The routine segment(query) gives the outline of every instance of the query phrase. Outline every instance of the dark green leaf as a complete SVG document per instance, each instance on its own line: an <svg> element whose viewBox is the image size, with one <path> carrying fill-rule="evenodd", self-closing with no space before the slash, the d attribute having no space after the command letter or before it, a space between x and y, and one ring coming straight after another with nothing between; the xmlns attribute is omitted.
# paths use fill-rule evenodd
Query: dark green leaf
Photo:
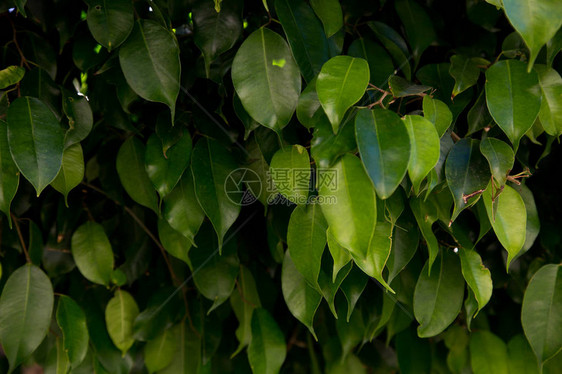
<svg viewBox="0 0 562 374"><path fill-rule="evenodd" d="M398 66L398 69L402 71L407 80L411 79L412 75L409 56L408 48L402 37L393 29L384 23L374 21L376 22L368 22L368 26L372 29L376 36L392 57L395 62Z"/></svg>
<svg viewBox="0 0 562 374"><path fill-rule="evenodd" d="M451 64L449 72L455 80L455 84L452 93L452 97L456 96L477 83L480 73L480 69L479 65L482 59L476 58L471 58L464 55L455 55L450 58Z"/></svg>
<svg viewBox="0 0 562 374"><path fill-rule="evenodd" d="M384 86L389 78L394 72L394 66L391 58L381 46L375 42L365 38L361 38L356 40L349 46L348 53L351 56L365 59L369 63L370 77L370 82L377 86Z"/></svg>
<svg viewBox="0 0 562 374"><path fill-rule="evenodd" d="M547 68L542 65L536 65L535 68L539 75L539 79L543 94L539 116L540 122L545 131L550 135L554 136L558 136L562 134L562 78L558 72L551 68Z"/></svg>
<svg viewBox="0 0 562 374"><path fill-rule="evenodd" d="M68 195L70 191L81 183L84 177L84 170L85 168L82 147L77 143L65 149L63 153L62 165L55 179L51 182L51 186L60 193L64 195L66 204L68 207Z"/></svg>
<svg viewBox="0 0 562 374"><path fill-rule="evenodd" d="M88 8L87 21L89 29L96 40L102 45L110 50L115 49L125 41L133 28L134 22L133 7L130 1L126 0L113 0L109 2L102 0L87 0Z"/></svg>
<svg viewBox="0 0 562 374"><path fill-rule="evenodd" d="M71 367L76 368L85 359L88 349L89 336L86 323L86 317L83 311L77 303L71 298L64 295L60 295L56 313L56 318L63 335L62 342L65 354L68 355L68 359Z"/></svg>
<svg viewBox="0 0 562 374"><path fill-rule="evenodd" d="M177 337L174 330L170 329L166 329L157 337L155 339L148 341L144 348L144 356L145 364L150 374L151 373L157 372L167 367L172 361L177 349Z"/></svg>
<svg viewBox="0 0 562 374"><path fill-rule="evenodd" d="M290 147L286 147L281 149L275 153L271 161L270 174L277 190L286 198L293 203L301 205L305 203L309 192L310 177L311 173L310 168L310 161L308 153L306 149L298 144Z"/></svg>
<svg viewBox="0 0 562 374"><path fill-rule="evenodd" d="M459 255L461 262L461 267L463 276L471 290L472 290L478 303L478 307L477 314L488 302L492 295L493 284L490 272L483 264L480 255L474 250L470 248L459 248Z"/></svg>
<svg viewBox="0 0 562 374"><path fill-rule="evenodd" d="M434 41L436 37L432 21L423 7L413 0L399 0L395 2L396 10L404 26L413 53L415 64L413 65L417 66L422 54L430 44Z"/></svg>
<svg viewBox="0 0 562 374"><path fill-rule="evenodd" d="M252 339L248 347L248 358L251 366L254 373L273 374L279 373L280 368L285 360L286 352L285 339L283 333L273 318L267 310L262 308L259 308L254 311L252 318Z"/></svg>
<svg viewBox="0 0 562 374"><path fill-rule="evenodd" d="M388 82L392 95L397 98L409 96L416 96L421 95L432 88L429 86L423 85L419 85L412 83L401 77L396 75L390 77Z"/></svg>
<svg viewBox="0 0 562 374"><path fill-rule="evenodd" d="M11 203L17 191L19 183L19 170L14 162L10 152L7 134L7 125L5 121L0 120L0 211L4 212L8 218L8 221L11 226L10 209Z"/></svg>
<svg viewBox="0 0 562 374"><path fill-rule="evenodd" d="M311 0L311 5L315 12L318 17L322 21L327 36L330 37L333 35L343 27L343 16L341 6L338 0Z"/></svg>
<svg viewBox="0 0 562 374"><path fill-rule="evenodd" d="M74 95L63 89L63 110L68 120L69 128L66 133L65 140L65 148L82 141L86 138L92 129L93 125L93 114L89 104L86 98L76 95Z"/></svg>
<svg viewBox="0 0 562 374"><path fill-rule="evenodd" d="M78 228L72 236L72 254L78 268L84 277L94 283L105 285L109 285L114 264L112 248L110 243L101 225L90 221L85 223Z"/></svg>

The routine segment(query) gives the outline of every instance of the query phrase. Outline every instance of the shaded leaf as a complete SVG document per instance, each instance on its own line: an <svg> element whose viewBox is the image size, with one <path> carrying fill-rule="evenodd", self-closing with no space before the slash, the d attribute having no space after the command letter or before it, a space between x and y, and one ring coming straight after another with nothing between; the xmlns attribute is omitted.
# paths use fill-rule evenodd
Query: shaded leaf
<svg viewBox="0 0 562 374"><path fill-rule="evenodd" d="M62 165L55 179L51 182L51 186L65 196L65 202L68 207L68 195L70 191L81 183L84 177L84 170L85 168L82 147L77 143L65 149L63 153Z"/></svg>
<svg viewBox="0 0 562 374"><path fill-rule="evenodd" d="M10 152L7 134L7 125L5 121L0 120L0 210L8 217L8 221L11 227L10 209L11 203L16 194L19 183L19 170L14 162Z"/></svg>
<svg viewBox="0 0 562 374"><path fill-rule="evenodd" d="M333 35L343 27L343 16L341 6L338 0L311 0L311 5L315 12L318 17L322 21L326 35L330 37Z"/></svg>
<svg viewBox="0 0 562 374"><path fill-rule="evenodd" d="M480 150L489 163L492 175L497 182L501 185L505 184L508 175L514 165L515 157L513 150L509 145L502 141L494 138L487 137L480 142Z"/></svg>
<svg viewBox="0 0 562 374"><path fill-rule="evenodd" d="M114 264L112 248L110 243L101 225L90 221L83 224L76 230L72 236L71 247L73 257L76 264L82 275L87 279L95 283L105 285L109 285Z"/></svg>
<svg viewBox="0 0 562 374"><path fill-rule="evenodd" d="M253 371L255 373L273 374L278 373L286 357L286 345L283 333L273 318L267 310L262 308L259 308L254 311L252 318L252 339L248 347L248 358Z"/></svg>
<svg viewBox="0 0 562 374"><path fill-rule="evenodd" d="M130 1L126 0L113 0L109 2L101 0L87 0L88 8L87 21L90 31L96 40L110 51L116 48L127 39L133 28L134 22L133 7Z"/></svg>
<svg viewBox="0 0 562 374"><path fill-rule="evenodd" d="M282 148L273 155L270 166L270 174L277 190L286 198L290 201L296 204L301 204L305 203L308 196L311 172L310 169L310 159L307 151L303 146L295 145L294 146Z"/></svg>
<svg viewBox="0 0 562 374"><path fill-rule="evenodd" d="M64 348L63 352L68 358L71 367L76 368L85 359L88 349L89 336L86 323L86 316L84 312L76 302L71 298L62 294L59 298L56 314L57 323L62 331L62 345Z"/></svg>
<svg viewBox="0 0 562 374"><path fill-rule="evenodd" d="M489 331L482 330L473 332L470 337L470 352L472 369L474 374L496 373L501 374L508 374L508 357L506 344L498 337Z"/></svg>

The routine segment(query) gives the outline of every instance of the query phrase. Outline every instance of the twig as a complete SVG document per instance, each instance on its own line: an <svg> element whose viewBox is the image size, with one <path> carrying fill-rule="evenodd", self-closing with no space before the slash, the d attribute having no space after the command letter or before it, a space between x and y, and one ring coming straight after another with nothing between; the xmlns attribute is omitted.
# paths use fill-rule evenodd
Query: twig
<svg viewBox="0 0 562 374"><path fill-rule="evenodd" d="M450 135L453 140L455 143L461 140L461 139L453 130Z"/></svg>
<svg viewBox="0 0 562 374"><path fill-rule="evenodd" d="M12 213L10 213L16 229L20 242L22 248L26 258L27 263L31 263L31 261L22 233L18 222L18 218Z"/></svg>
<svg viewBox="0 0 562 374"><path fill-rule="evenodd" d="M464 203L467 204L468 200L469 199L473 197L483 193L485 190L486 189L482 189L478 190L469 194L463 194L462 198L463 198Z"/></svg>
<svg viewBox="0 0 562 374"><path fill-rule="evenodd" d="M12 39L21 58L20 65L21 66L25 65L30 71L32 69L31 68L26 59L21 48L20 48L19 44L17 40L16 33L17 33L15 25L12 19L8 16L12 28L13 34L13 39Z"/></svg>

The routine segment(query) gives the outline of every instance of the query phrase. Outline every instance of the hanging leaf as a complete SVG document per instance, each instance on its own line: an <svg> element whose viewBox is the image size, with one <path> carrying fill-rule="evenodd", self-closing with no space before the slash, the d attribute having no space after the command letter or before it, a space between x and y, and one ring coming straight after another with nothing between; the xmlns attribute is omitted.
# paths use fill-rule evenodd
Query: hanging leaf
<svg viewBox="0 0 562 374"><path fill-rule="evenodd" d="M493 120L489 112L486 102L486 97L485 90L482 90L476 101L472 107L467 114L468 130L467 135L470 135L484 128L489 127L493 124Z"/></svg>
<svg viewBox="0 0 562 374"><path fill-rule="evenodd" d="M423 109L424 117L434 124L440 138L443 136L452 123L453 117L451 112L447 105L443 102L428 95L423 96Z"/></svg>
<svg viewBox="0 0 562 374"><path fill-rule="evenodd" d="M430 204L426 204L421 197L418 197L410 200L410 206L428 248L429 256L429 260L428 272L431 272L433 264L439 252L439 247L437 239L432 229L432 225L437 221L437 214Z"/></svg>
<svg viewBox="0 0 562 374"><path fill-rule="evenodd" d="M474 250L470 248L459 248L459 255L461 262L461 267L463 276L471 290L472 290L478 303L478 309L476 315L488 302L492 295L493 284L490 272L483 264L480 255Z"/></svg>
<svg viewBox="0 0 562 374"><path fill-rule="evenodd" d="M498 337L489 331L482 330L473 332L470 338L470 352L472 369L474 374L496 373L501 374L508 374L508 357L506 344Z"/></svg>
<svg viewBox="0 0 562 374"><path fill-rule="evenodd" d="M526 212L525 205L520 195L512 188L506 185L500 195L492 202L492 197L491 184L483 194L483 198L485 205L487 214L497 238L508 253L506 268L507 271L511 262L520 251L525 243L526 229Z"/></svg>
<svg viewBox="0 0 562 374"><path fill-rule="evenodd" d="M62 165L55 179L51 182L51 186L58 191L64 196L66 205L68 208L68 195L70 191L81 183L84 177L84 170L85 168L82 147L77 143L65 149L63 153Z"/></svg>
<svg viewBox="0 0 562 374"><path fill-rule="evenodd" d="M24 76L26 71L25 68L13 65L12 65L0 70L0 89L4 89L19 82Z"/></svg>
<svg viewBox="0 0 562 374"><path fill-rule="evenodd" d="M315 12L318 17L322 21L326 35L330 37L333 35L343 27L343 16L341 6L338 0L311 0L311 5Z"/></svg>
<svg viewBox="0 0 562 374"><path fill-rule="evenodd" d="M346 321L350 321L351 314L352 314L359 299L365 289L367 285L368 280L368 276L357 267L353 266L350 272L346 278L341 285L341 289L347 301L347 316Z"/></svg>
<svg viewBox="0 0 562 374"><path fill-rule="evenodd" d="M533 194L531 190L525 185L511 185L521 196L524 202L527 214L526 231L525 243L522 249L516 257L516 258L520 256L526 252L531 248L535 241L538 236L540 229L540 222L538 213Z"/></svg>
<svg viewBox="0 0 562 374"><path fill-rule="evenodd" d="M93 127L93 114L87 99L78 95L73 94L63 89L63 110L68 120L69 128L66 133L65 138L65 148L82 141L89 135Z"/></svg>
<svg viewBox="0 0 562 374"><path fill-rule="evenodd" d="M79 366L85 358L88 350L89 336L86 323L86 316L78 304L71 298L62 294L59 298L56 314L56 320L63 334L62 343L66 355L67 355L71 367L75 368Z"/></svg>
<svg viewBox="0 0 562 374"><path fill-rule="evenodd" d="M395 2L395 7L399 17L403 24L409 41L411 46L414 58L414 66L417 66L422 54L426 49L436 38L433 23L423 7L413 0L399 0Z"/></svg>
<svg viewBox="0 0 562 374"><path fill-rule="evenodd" d="M382 199L386 199L392 195L406 174L410 158L410 140L407 129L398 115L391 111L382 109L368 110L364 109L359 111L355 121L356 139L363 163L373 183L378 196Z"/></svg>
<svg viewBox="0 0 562 374"><path fill-rule="evenodd" d="M502 60L492 65L486 72L486 82L485 86L487 105L491 115L512 143L515 150L517 150L521 137L531 128L539 112L541 105L541 92L537 73L533 70L528 73L524 62L513 60Z"/></svg>
<svg viewBox="0 0 562 374"><path fill-rule="evenodd" d="M164 219L158 219L158 233L160 241L165 250L173 256L183 261L188 265L190 269L193 269L191 262L188 256L188 252L192 246L192 242L178 231L171 227L169 223Z"/></svg>
<svg viewBox="0 0 562 374"><path fill-rule="evenodd" d="M399 69L403 72L406 79L410 80L412 76L408 47L402 37L393 29L384 23L373 21L369 21L368 25L382 44L392 57Z"/></svg>
<svg viewBox="0 0 562 374"><path fill-rule="evenodd" d="M335 56L323 65L316 82L316 88L320 102L332 126L334 133L337 133L346 111L354 104L361 99L366 89L369 82L369 65L364 59L347 56Z"/></svg>
<svg viewBox="0 0 562 374"><path fill-rule="evenodd" d="M239 343L238 347L231 357L233 357L243 350L250 342L252 337L251 324L254 309L261 307L261 304L255 281L249 269L244 266L241 266L238 280L237 291L239 292L233 292L230 299L231 306L239 322L239 325L235 333Z"/></svg>
<svg viewBox="0 0 562 374"><path fill-rule="evenodd" d="M562 337L561 322L562 315L561 311L562 299L562 266L553 264L548 264L539 269L535 274L529 283L525 292L521 314L521 320L525 334L541 366L548 360L556 355L562 348Z"/></svg>
<svg viewBox="0 0 562 374"><path fill-rule="evenodd" d="M258 308L253 313L251 326L252 328L252 339L248 347L248 358L251 366L254 373L274 374L278 373L286 357L286 345L283 333L273 318L266 309Z"/></svg>
<svg viewBox="0 0 562 374"><path fill-rule="evenodd" d="M176 352L178 343L177 338L172 329L166 329L161 332L159 336L152 340L148 341L144 348L144 361L149 373L159 372L161 370L166 368L172 361Z"/></svg>
<svg viewBox="0 0 562 374"><path fill-rule="evenodd" d="M214 140L200 139L194 147L192 157L192 167L195 189L195 193L201 207L210 220L218 236L218 244L221 249L224 236L228 230L236 220L240 212L240 204L232 200L226 191L233 191L234 187L227 183L232 182L232 178L231 173L237 168L230 155L225 148Z"/></svg>
<svg viewBox="0 0 562 374"><path fill-rule="evenodd" d="M44 272L34 265L26 264L13 272L4 285L0 299L0 342L10 366L9 373L11 373L35 351L44 339L47 334L51 320L52 310L54 302L53 288L50 280Z"/></svg>
<svg viewBox="0 0 562 374"><path fill-rule="evenodd" d="M307 150L303 147L299 145L293 145L295 146L283 148L276 152L271 160L270 173L276 188L281 194L291 202L300 205L306 202L310 188L310 177L311 173L309 156Z"/></svg>
<svg viewBox="0 0 562 374"><path fill-rule="evenodd" d="M8 221L11 227L10 209L11 203L18 189L19 181L19 172L10 152L7 134L7 123L1 120L0 121L0 211L4 212L8 218Z"/></svg>
<svg viewBox="0 0 562 374"><path fill-rule="evenodd" d="M101 225L90 221L83 224L76 230L72 236L71 247L73 257L76 265L84 277L94 283L105 285L109 285L114 266L113 253L110 243Z"/></svg>
<svg viewBox="0 0 562 374"><path fill-rule="evenodd" d="M452 323L457 316L461 308L464 294L464 282L459 261L455 254L447 250L442 250L440 255L436 258L431 275L428 275L428 270L429 262L426 262L421 272L414 291L414 312L416 319L420 324L418 328L418 337L431 337L440 333Z"/></svg>
<svg viewBox="0 0 562 374"><path fill-rule="evenodd" d="M550 135L554 136L558 136L562 134L562 78L558 72L551 68L547 68L542 65L535 65L535 69L539 75L539 80L542 90L542 100L539 115L540 122L545 131Z"/></svg>
<svg viewBox="0 0 562 374"><path fill-rule="evenodd" d="M329 122L318 98L318 95L316 91L316 79L312 79L300 95L296 110L297 117L300 123L308 129L317 127L320 122Z"/></svg>
<svg viewBox="0 0 562 374"><path fill-rule="evenodd" d="M369 63L370 77L370 82L378 87L385 85L388 79L394 72L394 65L391 58L384 49L384 48L372 40L363 38L359 38L352 42L348 50L348 55L364 59Z"/></svg>
<svg viewBox="0 0 562 374"><path fill-rule="evenodd" d="M453 88L452 95L454 97L476 84L480 74L480 65L483 59L477 58L471 58L464 55L455 55L450 58L451 64L449 71L450 75L455 79L455 84Z"/></svg>
<svg viewBox="0 0 562 374"><path fill-rule="evenodd" d="M172 123L174 122L176 102L180 88L181 69L178 44L173 34L155 21L147 20L137 20L133 30L127 40L119 50L119 59L122 70L128 84L138 95L147 100L165 104L170 108Z"/></svg>
<svg viewBox="0 0 562 374"><path fill-rule="evenodd" d="M152 210L158 215L159 211L158 197L150 180L145 169L145 146L135 137L131 137L123 143L117 155L116 163L116 167L121 183L125 190L134 201Z"/></svg>
<svg viewBox="0 0 562 374"><path fill-rule="evenodd" d="M335 283L337 277L341 269L350 262L352 258L348 251L337 242L330 229L328 228L326 233L328 248L333 260L332 281Z"/></svg>
<svg viewBox="0 0 562 374"><path fill-rule="evenodd" d="M299 70L288 46L284 39L276 33L266 28L260 28L247 38L239 49L232 63L232 80L236 91L244 107L250 116L263 125L277 132L284 128L288 123L296 108L301 88L301 80Z"/></svg>
<svg viewBox="0 0 562 374"><path fill-rule="evenodd" d="M120 349L124 356L134 343L133 332L133 325L135 318L139 315L139 310L135 300L128 292L121 290L117 290L113 298L108 303L105 310L105 319L107 327L107 330L112 341L118 349Z"/></svg>
<svg viewBox="0 0 562 374"><path fill-rule="evenodd" d="M88 8L87 21L90 31L96 40L110 51L116 48L125 41L133 29L134 21L133 7L131 2L127 0L113 0L109 2L101 0L87 0Z"/></svg>
<svg viewBox="0 0 562 374"><path fill-rule="evenodd" d="M8 140L11 153L15 163L24 176L35 188L37 195L56 177L62 163L64 140L64 131L50 109L38 99L29 97L21 97L12 102L7 112L8 134Z"/></svg>
<svg viewBox="0 0 562 374"><path fill-rule="evenodd" d="M523 334L517 334L509 341L507 346L509 359L508 364L510 374L539 374L539 369L537 360L531 347L525 338Z"/></svg>
<svg viewBox="0 0 562 374"><path fill-rule="evenodd" d="M392 240L392 248L386 265L389 271L388 282L391 283L396 276L404 269L414 256L418 248L419 240L419 232L412 213L408 213L401 215L396 224Z"/></svg>

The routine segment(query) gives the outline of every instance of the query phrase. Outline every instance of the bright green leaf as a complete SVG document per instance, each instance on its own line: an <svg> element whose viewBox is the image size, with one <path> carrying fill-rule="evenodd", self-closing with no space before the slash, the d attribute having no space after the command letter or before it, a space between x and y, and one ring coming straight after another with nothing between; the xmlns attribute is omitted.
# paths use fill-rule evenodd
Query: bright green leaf
<svg viewBox="0 0 562 374"><path fill-rule="evenodd" d="M423 107L424 117L434 124L440 138L443 136L452 123L453 117L451 112L447 105L443 102L428 95L423 96Z"/></svg>
<svg viewBox="0 0 562 374"><path fill-rule="evenodd" d="M159 336L152 340L148 341L144 348L144 356L145 364L150 374L151 373L157 372L167 367L172 361L177 349L177 338L172 329L167 329L162 331Z"/></svg>
<svg viewBox="0 0 562 374"><path fill-rule="evenodd" d="M135 300L128 291L117 290L113 298L108 303L105 310L105 319L109 336L116 347L120 349L124 356L134 342L133 333L133 325L135 318L139 315L139 310Z"/></svg>
<svg viewBox="0 0 562 374"><path fill-rule="evenodd" d="M472 332L470 339L470 352L472 369L474 374L485 374L490 373L505 374L509 374L508 365L508 357L506 344L498 337L489 331L484 330Z"/></svg>
<svg viewBox="0 0 562 374"><path fill-rule="evenodd" d="M450 58L451 64L449 71L450 75L455 79L455 84L453 88L452 95L454 97L476 84L480 74L480 66L479 68L480 59L476 58L472 58L462 55L455 55Z"/></svg>
<svg viewBox="0 0 562 374"><path fill-rule="evenodd" d="M489 138L487 137L480 142L480 150L489 163L491 172L493 177L501 185L505 184L508 175L514 165L515 157L513 150L509 145L502 141L494 138Z"/></svg>
<svg viewBox="0 0 562 374"><path fill-rule="evenodd" d="M343 27L343 16L341 6L338 0L311 0L311 5L315 12L318 17L322 21L326 35L330 37L333 35Z"/></svg>
<svg viewBox="0 0 562 374"><path fill-rule="evenodd" d="M72 236L71 247L73 258L78 268L84 277L94 283L105 285L109 285L114 263L111 245L104 231L102 226L96 223L90 221L83 224L76 230Z"/></svg>
<svg viewBox="0 0 562 374"><path fill-rule="evenodd" d="M490 272L483 264L480 255L473 248L459 248L459 255L461 262L461 267L463 276L471 290L472 290L478 303L478 307L477 314L488 302L492 295L493 284Z"/></svg>
<svg viewBox="0 0 562 374"><path fill-rule="evenodd" d="M10 86L19 82L24 76L26 71L25 68L13 65L11 65L4 69L0 70L0 89L4 89Z"/></svg>
<svg viewBox="0 0 562 374"><path fill-rule="evenodd" d="M68 206L68 195L72 189L79 185L84 177L84 171L85 167L84 162L83 153L81 145L78 143L73 145L72 145L64 150L61 168L58 173L55 179L51 182L51 186L65 196L65 204Z"/></svg>
<svg viewBox="0 0 562 374"><path fill-rule="evenodd" d="M282 148L273 155L270 166L270 174L277 190L286 198L290 201L296 204L301 204L305 203L309 192L310 177L311 173L310 168L310 161L308 153L306 149L298 144L293 146Z"/></svg>
<svg viewBox="0 0 562 374"><path fill-rule="evenodd" d="M71 367L76 368L85 359L88 349L89 336L86 323L86 316L78 304L71 298L64 295L60 295L56 313L56 320L63 334L62 344L70 362Z"/></svg>

